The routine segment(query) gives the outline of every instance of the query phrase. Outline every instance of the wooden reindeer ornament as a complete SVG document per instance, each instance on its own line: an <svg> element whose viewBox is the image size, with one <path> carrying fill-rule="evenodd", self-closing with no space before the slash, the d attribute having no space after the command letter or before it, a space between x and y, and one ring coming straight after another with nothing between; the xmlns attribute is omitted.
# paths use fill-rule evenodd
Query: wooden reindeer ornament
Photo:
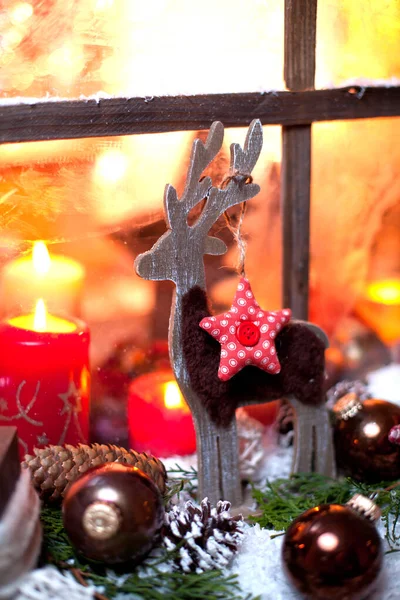
<svg viewBox="0 0 400 600"><path fill-rule="evenodd" d="M192 413L196 430L199 473L199 494L213 502L223 498L238 506L243 502L238 464L238 446L235 415L235 409L239 406L286 397L294 407L296 414L294 471L315 471L333 475L333 456L328 415L323 402L324 352L327 342L325 334L313 324L297 321L286 327L277 337L276 344L282 367L281 374L271 375L253 367L246 367L229 382L218 381L219 344L199 327L200 320L210 314L207 304L203 258L204 254L219 255L226 253L226 245L219 239L208 235L212 226L227 209L253 198L261 188L253 183L250 175L259 157L262 146L262 127L260 121L254 120L250 125L243 150L239 144L232 144L230 175L224 188L213 187L210 177L201 178L203 172L216 156L222 146L224 129L220 122L213 123L205 143L198 139L194 141L184 191L180 199L171 184L166 186L164 200L168 229L150 250L138 256L135 263L137 275L149 280L172 280L176 286L171 312L169 335L170 360L176 379ZM191 210L203 200L204 206L196 222L189 227L187 218ZM307 363L299 358L299 354L305 346L310 349Z"/></svg>

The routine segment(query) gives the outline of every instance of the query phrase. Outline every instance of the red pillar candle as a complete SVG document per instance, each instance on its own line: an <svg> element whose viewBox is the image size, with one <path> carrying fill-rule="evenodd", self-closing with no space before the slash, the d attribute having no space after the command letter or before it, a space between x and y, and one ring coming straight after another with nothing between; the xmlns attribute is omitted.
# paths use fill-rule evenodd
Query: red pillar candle
<svg viewBox="0 0 400 600"><path fill-rule="evenodd" d="M89 389L90 385L89 362L89 332L87 326L80 321L62 318L46 314L43 302L39 300L35 314L19 316L0 323L0 425L15 425L18 430L21 458L35 446L42 447L48 444L76 444L88 441L89 417Z"/></svg>
<svg viewBox="0 0 400 600"><path fill-rule="evenodd" d="M181 394L173 375L172 371L157 371L141 375L131 383L129 391L128 413L129 425L129 440L131 448L141 452L146 451L158 457L166 457L174 455L186 455L194 453L196 449L195 431L190 410Z"/></svg>

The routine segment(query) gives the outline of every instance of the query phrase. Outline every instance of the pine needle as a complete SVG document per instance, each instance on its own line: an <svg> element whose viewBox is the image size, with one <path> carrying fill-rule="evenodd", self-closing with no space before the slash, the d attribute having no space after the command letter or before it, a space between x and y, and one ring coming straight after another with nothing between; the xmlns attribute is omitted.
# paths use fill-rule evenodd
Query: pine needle
<svg viewBox="0 0 400 600"><path fill-rule="evenodd" d="M45 559L63 571L69 570L78 574L78 579L94 585L102 591L99 597L110 599L121 593L129 594L131 600L251 600L251 596L245 596L241 590L236 576L226 576L217 569L199 574L178 572L164 566L174 561L175 554L161 547L139 567L132 567L124 571L111 571L100 565L86 561L73 549L64 530L60 508L52 506L43 506L41 515L45 544ZM251 517L251 521L269 529L274 529L278 532L284 531L296 517L309 508L326 503L346 503L355 492L367 496L374 496L374 501L380 506L390 553L400 551L400 532L397 526L400 519L400 483L384 482L374 485L367 485L347 479L336 480L316 474L297 474L289 478L267 483L260 489L253 486L253 496L257 502L261 514ZM182 491L193 491L197 483L197 473L195 469L186 470L177 465L170 472L170 486L165 500L170 501L172 497Z"/></svg>
<svg viewBox="0 0 400 600"><path fill-rule="evenodd" d="M181 481L181 491L184 490L188 493L193 497L195 497L197 492L198 484L198 474L196 469L192 465L188 470L178 464L175 464L175 466L168 469L167 471L169 484L173 481L175 485L177 481Z"/></svg>
<svg viewBox="0 0 400 600"><path fill-rule="evenodd" d="M253 488L253 496L262 514L250 518L251 522L258 523L263 527L279 531L286 530L293 520L303 512L320 504L334 503L345 504L356 492L368 497L373 497L374 501L381 508L383 521L385 525L385 536L391 549L387 552L395 552L400 551L400 531L397 527L400 519L400 483L384 482L370 485L353 481L349 478L336 480L317 474L295 474L289 478L267 483L262 489Z"/></svg>
<svg viewBox="0 0 400 600"><path fill-rule="evenodd" d="M236 576L227 576L216 570L198 574L192 573L187 574L179 572L161 569L159 565L173 562L174 554L162 548L156 559L151 557L144 562L139 569L131 566L126 572L117 570L113 573L102 565L97 564L86 561L74 551L63 528L61 511L58 507L46 506L42 508L41 518L43 527L45 546L45 559L56 566L62 571L68 570L78 575L79 582L83 579L88 583L100 588L105 597L111 599L121 593L131 594L131 600L251 600L251 596L246 596L242 593Z"/></svg>

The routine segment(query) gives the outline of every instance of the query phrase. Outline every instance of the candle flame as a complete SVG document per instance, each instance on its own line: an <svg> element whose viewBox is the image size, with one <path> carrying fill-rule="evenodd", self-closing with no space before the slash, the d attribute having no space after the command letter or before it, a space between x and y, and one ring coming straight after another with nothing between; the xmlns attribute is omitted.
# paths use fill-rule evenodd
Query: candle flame
<svg viewBox="0 0 400 600"><path fill-rule="evenodd" d="M35 272L39 275L43 275L47 274L50 268L51 264L51 260L46 244L42 241L34 242L32 254L32 259L33 265Z"/></svg>
<svg viewBox="0 0 400 600"><path fill-rule="evenodd" d="M34 316L33 329L39 332L46 331L47 323L47 313L45 305L43 299L39 299L36 304Z"/></svg>
<svg viewBox="0 0 400 600"><path fill-rule="evenodd" d="M164 391L164 403L167 409L173 409L182 408L184 405L184 401L178 386L175 381L170 381L165 384Z"/></svg>
<svg viewBox="0 0 400 600"><path fill-rule="evenodd" d="M367 292L368 296L372 301L387 305L396 305L400 304L400 279L388 279L386 280L378 281L371 283L368 287Z"/></svg>

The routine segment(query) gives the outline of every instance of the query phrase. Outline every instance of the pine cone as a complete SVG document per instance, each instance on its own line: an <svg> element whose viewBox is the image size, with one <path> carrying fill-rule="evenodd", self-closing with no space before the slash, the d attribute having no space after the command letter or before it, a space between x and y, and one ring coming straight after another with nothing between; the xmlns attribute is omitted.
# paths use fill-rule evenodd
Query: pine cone
<svg viewBox="0 0 400 600"><path fill-rule="evenodd" d="M162 495L165 491L167 475L163 463L153 456L112 445L97 444L89 445L80 444L76 447L68 444L64 446L50 445L43 449L33 448L35 456L26 455L22 466L30 469L34 486L40 491L41 497L51 501L58 500L63 497L73 482L90 468L109 462L117 462L137 467L149 476L159 488Z"/></svg>
<svg viewBox="0 0 400 600"><path fill-rule="evenodd" d="M368 390L368 387L360 380L344 380L339 382L328 390L327 395L327 408L332 409L335 403L341 398L346 395L350 393L354 393L357 399L361 402L372 397Z"/></svg>
<svg viewBox="0 0 400 600"><path fill-rule="evenodd" d="M174 506L172 510L165 514L165 522L162 532L162 536L164 544L168 550L178 549L178 556L175 562L175 567L185 572L193 572L200 573L208 570L226 567L237 551L243 538L243 520L236 521L229 514L231 503L222 501L218 502L216 508L211 508L210 503L206 497L198 507L190 501L186 502L185 507L181 508Z"/></svg>

